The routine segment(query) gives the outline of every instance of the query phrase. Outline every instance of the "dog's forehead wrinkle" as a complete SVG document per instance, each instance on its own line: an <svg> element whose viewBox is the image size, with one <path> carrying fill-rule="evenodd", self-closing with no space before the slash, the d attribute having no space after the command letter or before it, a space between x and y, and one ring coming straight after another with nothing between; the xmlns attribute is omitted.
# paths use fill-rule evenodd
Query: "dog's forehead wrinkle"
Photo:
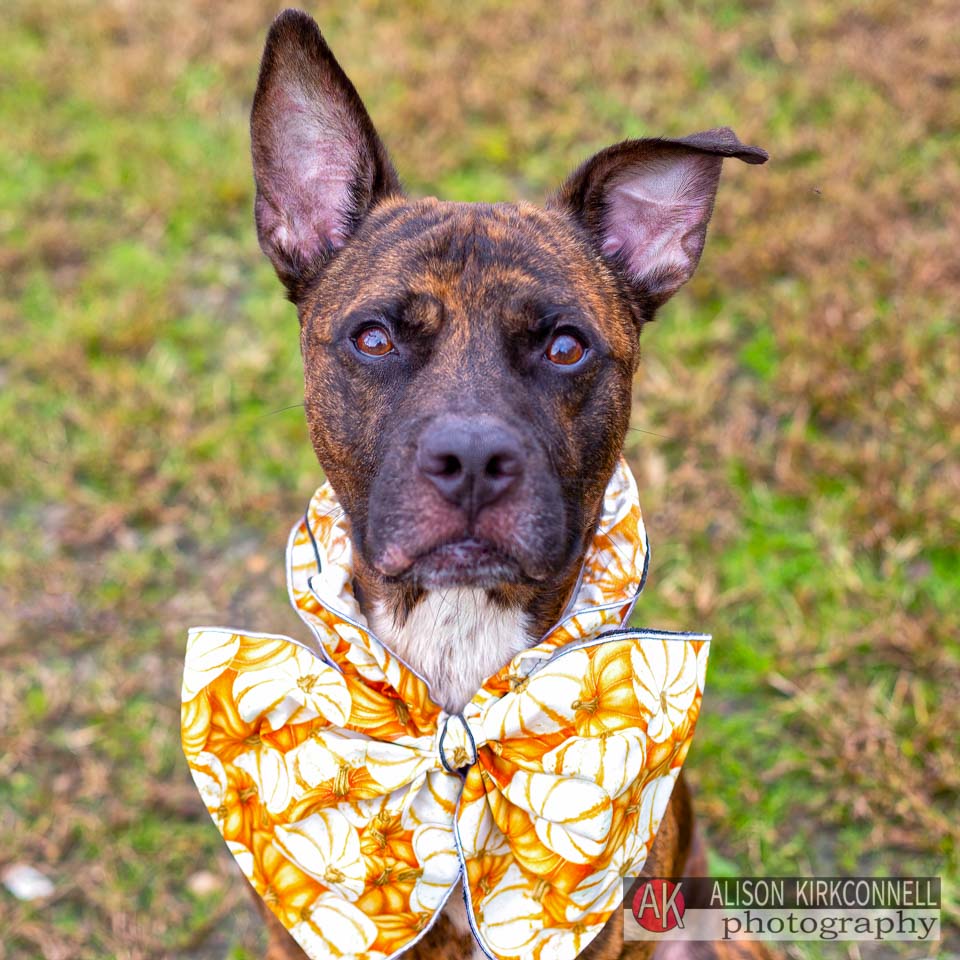
<svg viewBox="0 0 960 960"><path fill-rule="evenodd" d="M374 219L364 232L372 252L399 246L405 248L405 259L409 262L411 254L419 262L441 259L465 261L490 255L546 259L551 258L569 259L576 246L564 233L567 229L561 220L529 205L500 204L496 205L429 201L414 201L401 211L391 208L388 217Z"/></svg>
<svg viewBox="0 0 960 960"><path fill-rule="evenodd" d="M532 316L560 304L600 333L618 355L633 358L636 342L634 319L618 302L618 290L600 261L590 253L566 216L526 204L471 204L429 200L388 200L376 208L344 253L333 261L317 298L318 326L322 326L335 304L345 311L382 300L423 296L438 303L443 313L434 318L434 328L473 326L494 322L510 333L528 327Z"/></svg>

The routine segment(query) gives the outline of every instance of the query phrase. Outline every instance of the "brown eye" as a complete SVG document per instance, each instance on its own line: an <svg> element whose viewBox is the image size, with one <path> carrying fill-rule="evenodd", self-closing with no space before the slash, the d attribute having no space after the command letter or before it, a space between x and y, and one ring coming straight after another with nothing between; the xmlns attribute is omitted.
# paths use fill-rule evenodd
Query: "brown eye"
<svg viewBox="0 0 960 960"><path fill-rule="evenodd" d="M376 325L368 327L357 336L355 342L357 349L363 354L374 357L381 357L393 351L393 344L388 333L384 327Z"/></svg>
<svg viewBox="0 0 960 960"><path fill-rule="evenodd" d="M574 335L567 333L559 333L552 338L546 349L546 356L553 364L568 366L575 364L581 360L586 351L584 344Z"/></svg>

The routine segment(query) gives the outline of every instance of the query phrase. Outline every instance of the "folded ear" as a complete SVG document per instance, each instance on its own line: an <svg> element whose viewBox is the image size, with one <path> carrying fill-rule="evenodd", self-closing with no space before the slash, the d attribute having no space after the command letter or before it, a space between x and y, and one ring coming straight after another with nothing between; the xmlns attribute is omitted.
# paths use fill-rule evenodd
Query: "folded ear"
<svg viewBox="0 0 960 960"><path fill-rule="evenodd" d="M600 253L621 269L652 310L661 305L693 274L701 255L724 157L734 157L753 164L766 162L768 155L761 148L743 145L730 128L718 128L679 139L646 139L625 141L600 152L575 171L549 203L554 207L565 208L587 229Z"/></svg>
<svg viewBox="0 0 960 960"><path fill-rule="evenodd" d="M402 192L397 175L357 92L333 56L313 19L301 10L286 10L275 19L266 41L251 117L252 156L256 186L255 216L260 245L293 296L335 250L341 248L373 205L387 196Z"/></svg>

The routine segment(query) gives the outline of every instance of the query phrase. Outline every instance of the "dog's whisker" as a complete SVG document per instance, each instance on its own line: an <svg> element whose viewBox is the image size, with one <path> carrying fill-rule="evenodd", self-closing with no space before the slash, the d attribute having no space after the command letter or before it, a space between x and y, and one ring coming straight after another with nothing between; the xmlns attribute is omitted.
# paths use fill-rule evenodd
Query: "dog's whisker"
<svg viewBox="0 0 960 960"><path fill-rule="evenodd" d="M302 408L306 405L302 402L300 402L279 408L268 413L261 415L259 419L263 419L297 408Z"/></svg>
<svg viewBox="0 0 960 960"><path fill-rule="evenodd" d="M324 513L319 515L317 519L324 519L331 518L332 522L336 522L339 518L345 514L345 508L338 504L334 507Z"/></svg>
<svg viewBox="0 0 960 960"><path fill-rule="evenodd" d="M670 436L662 434L636 427L628 427L628 432L636 432L656 437L667 440L671 440L676 439Z"/></svg>

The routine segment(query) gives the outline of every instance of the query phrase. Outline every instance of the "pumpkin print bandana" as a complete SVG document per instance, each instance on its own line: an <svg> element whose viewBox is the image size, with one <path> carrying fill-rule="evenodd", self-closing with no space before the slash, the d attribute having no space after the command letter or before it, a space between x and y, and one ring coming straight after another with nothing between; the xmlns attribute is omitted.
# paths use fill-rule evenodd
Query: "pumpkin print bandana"
<svg viewBox="0 0 960 960"><path fill-rule="evenodd" d="M424 935L459 884L472 930L484 954L504 960L572 960L589 944L622 901L622 878L641 872L692 738L701 702L709 636L624 627L647 572L648 549L633 476L621 460L607 488L602 516L566 614L538 643L521 652L486 682L461 713L449 714L435 704L425 681L381 644L368 628L353 592L350 527L329 484L318 490L290 537L286 559L290 600L313 634L315 647L286 637L221 628L195 628L189 635L182 692L182 743L194 780L227 845L254 888L310 957L384 960L406 951Z"/></svg>

